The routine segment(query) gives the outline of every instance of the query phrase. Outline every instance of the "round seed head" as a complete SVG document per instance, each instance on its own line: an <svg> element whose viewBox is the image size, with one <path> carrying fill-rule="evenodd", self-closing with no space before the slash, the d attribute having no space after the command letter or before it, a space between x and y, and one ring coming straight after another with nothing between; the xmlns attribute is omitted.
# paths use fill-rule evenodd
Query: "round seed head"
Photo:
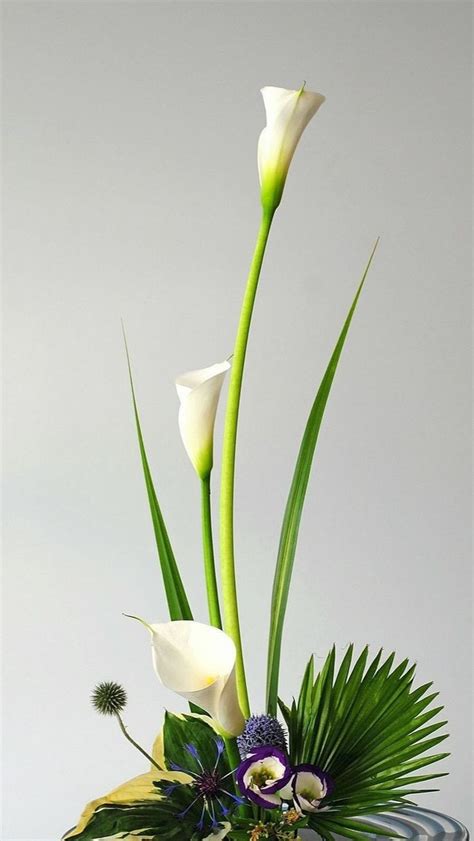
<svg viewBox="0 0 474 841"><path fill-rule="evenodd" d="M254 748L265 746L274 746L285 752L287 751L286 735L281 725L275 717L268 715L252 715L246 722L244 731L237 739L238 748L242 759L245 759Z"/></svg>
<svg viewBox="0 0 474 841"><path fill-rule="evenodd" d="M95 709L100 713L104 715L117 715L125 708L127 701L127 695L125 690L120 684L113 682L102 682L97 684L91 696L91 701Z"/></svg>

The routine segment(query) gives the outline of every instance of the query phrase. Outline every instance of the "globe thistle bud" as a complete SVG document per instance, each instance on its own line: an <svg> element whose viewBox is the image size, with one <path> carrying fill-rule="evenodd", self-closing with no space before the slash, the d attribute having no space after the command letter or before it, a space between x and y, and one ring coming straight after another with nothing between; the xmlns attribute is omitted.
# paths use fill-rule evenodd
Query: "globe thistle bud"
<svg viewBox="0 0 474 841"><path fill-rule="evenodd" d="M253 715L246 721L244 731L237 739L238 748L242 759L244 759L256 748L266 746L273 746L287 753L287 743L285 733L281 725L276 718L270 715L261 714L263 715Z"/></svg>
<svg viewBox="0 0 474 841"><path fill-rule="evenodd" d="M100 713L104 715L117 715L125 708L127 701L127 695L125 690L120 684L113 682L102 682L96 685L91 697L91 701L95 709Z"/></svg>

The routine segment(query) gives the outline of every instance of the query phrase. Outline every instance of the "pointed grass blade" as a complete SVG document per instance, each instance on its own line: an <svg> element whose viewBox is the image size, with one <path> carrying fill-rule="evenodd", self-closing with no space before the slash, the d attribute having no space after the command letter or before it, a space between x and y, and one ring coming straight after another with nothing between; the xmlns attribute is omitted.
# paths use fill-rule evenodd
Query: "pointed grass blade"
<svg viewBox="0 0 474 841"><path fill-rule="evenodd" d="M164 586L171 620L189 620L193 618L182 581L171 545L166 527L158 501L155 490L146 453L140 422L126 337L124 331L124 339L133 406L140 454L154 532L161 568Z"/></svg>
<svg viewBox="0 0 474 841"><path fill-rule="evenodd" d="M267 672L267 712L275 716L277 709L278 683L283 629L300 523L316 445L326 405L348 331L369 269L378 243L378 239L371 254L347 317L312 407L303 437L287 502L282 528L273 586Z"/></svg>

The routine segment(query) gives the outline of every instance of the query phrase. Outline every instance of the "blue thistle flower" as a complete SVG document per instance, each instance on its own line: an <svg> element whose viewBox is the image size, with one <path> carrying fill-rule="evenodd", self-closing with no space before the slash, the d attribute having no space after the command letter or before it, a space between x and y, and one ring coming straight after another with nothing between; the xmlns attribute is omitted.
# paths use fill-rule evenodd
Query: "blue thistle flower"
<svg viewBox="0 0 474 841"><path fill-rule="evenodd" d="M228 817L234 807L247 802L227 789L225 780L232 775L229 773L222 775L219 765L225 746L222 739L215 738L216 758L213 768L204 767L197 749L192 743L184 746L187 752L193 759L199 770L190 770L170 761L169 769L187 773L193 780L189 783L174 783L161 788L162 794L172 799L174 792L178 789L185 790L188 786L192 791L191 802L187 803L186 807L176 814L177 819L184 819L195 805L199 804L202 808L201 815L196 828L203 831L207 822L213 832L220 826L220 818Z"/></svg>
<svg viewBox="0 0 474 841"><path fill-rule="evenodd" d="M246 722L243 733L237 739L237 744L241 758L244 759L250 754L253 749L265 746L273 746L287 753L287 742L285 733L281 725L276 718L270 715L260 714L262 715L252 715Z"/></svg>

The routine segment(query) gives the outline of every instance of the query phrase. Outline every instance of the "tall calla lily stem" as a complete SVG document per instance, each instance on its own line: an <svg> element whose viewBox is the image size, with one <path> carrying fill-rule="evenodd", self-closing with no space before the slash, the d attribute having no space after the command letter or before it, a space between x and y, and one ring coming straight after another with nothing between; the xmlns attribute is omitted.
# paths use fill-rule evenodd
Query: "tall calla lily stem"
<svg viewBox="0 0 474 841"><path fill-rule="evenodd" d="M201 502L203 555L210 624L222 630L221 612L220 614L218 589L216 576L212 529L211 506L210 474L207 477L201 480Z"/></svg>
<svg viewBox="0 0 474 841"><path fill-rule="evenodd" d="M236 676L240 706L245 717L250 716L250 709L244 667L237 595L234 552L234 499L236 440L244 366L252 316L260 274L274 213L272 209L263 213L247 281L236 338L232 363L224 429L220 507L221 570L224 622L225 630L233 640L237 649Z"/></svg>

